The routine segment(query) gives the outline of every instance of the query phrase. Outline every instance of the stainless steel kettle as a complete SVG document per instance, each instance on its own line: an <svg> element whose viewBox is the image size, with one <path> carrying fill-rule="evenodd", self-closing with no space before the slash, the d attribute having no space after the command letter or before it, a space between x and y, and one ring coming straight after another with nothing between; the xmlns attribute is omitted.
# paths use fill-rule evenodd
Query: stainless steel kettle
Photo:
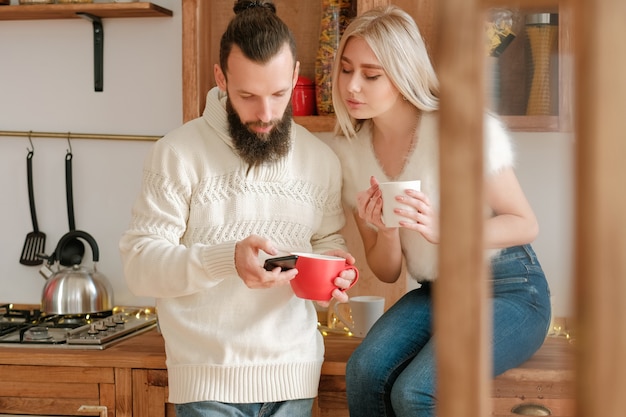
<svg viewBox="0 0 626 417"><path fill-rule="evenodd" d="M84 231L74 230L63 236L56 247L54 258L58 264L65 245L77 238L83 238L91 247L94 265L92 271L78 264L59 269L54 274L50 268L48 274L41 272L47 280L42 292L41 311L47 314L81 315L111 310L113 306L112 288L107 278L95 269L99 258L99 250L94 238Z"/></svg>

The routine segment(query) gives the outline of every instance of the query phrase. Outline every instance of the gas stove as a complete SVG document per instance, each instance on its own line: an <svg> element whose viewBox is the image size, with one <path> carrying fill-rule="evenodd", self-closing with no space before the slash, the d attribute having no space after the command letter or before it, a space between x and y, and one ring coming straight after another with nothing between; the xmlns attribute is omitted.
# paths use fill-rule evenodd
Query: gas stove
<svg viewBox="0 0 626 417"><path fill-rule="evenodd" d="M0 305L0 347L25 347L79 349L98 349L102 350L121 341L154 328L157 324L156 314L153 308L139 307L115 307L111 310L107 311L82 315L46 315L38 309L24 309L16 308L11 304Z"/></svg>

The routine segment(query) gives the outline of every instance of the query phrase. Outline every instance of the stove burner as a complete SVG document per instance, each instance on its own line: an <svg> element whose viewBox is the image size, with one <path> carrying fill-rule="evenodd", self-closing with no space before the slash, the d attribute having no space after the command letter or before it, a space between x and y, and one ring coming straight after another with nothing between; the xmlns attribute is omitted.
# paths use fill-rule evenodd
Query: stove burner
<svg viewBox="0 0 626 417"><path fill-rule="evenodd" d="M156 314L152 308L130 307L116 307L112 310L84 315L46 315L37 310L22 310L14 309L12 304L0 305L0 347L9 346L64 347L68 348L103 349L117 342L150 329L156 326Z"/></svg>
<svg viewBox="0 0 626 417"><path fill-rule="evenodd" d="M79 326L84 324L88 319L84 318L74 317L59 317L58 322L60 324L71 325L75 325Z"/></svg>
<svg viewBox="0 0 626 417"><path fill-rule="evenodd" d="M27 330L24 334L24 340L47 340L52 338L49 332L47 327L36 326L38 327L33 327Z"/></svg>
<svg viewBox="0 0 626 417"><path fill-rule="evenodd" d="M0 336L11 333L24 327L37 322L41 315L38 310L15 309L12 304L8 304L4 305L0 305Z"/></svg>
<svg viewBox="0 0 626 417"><path fill-rule="evenodd" d="M7 322L33 322L38 319L41 315L41 310L15 309L12 304L6 304L4 305L0 305L0 323Z"/></svg>

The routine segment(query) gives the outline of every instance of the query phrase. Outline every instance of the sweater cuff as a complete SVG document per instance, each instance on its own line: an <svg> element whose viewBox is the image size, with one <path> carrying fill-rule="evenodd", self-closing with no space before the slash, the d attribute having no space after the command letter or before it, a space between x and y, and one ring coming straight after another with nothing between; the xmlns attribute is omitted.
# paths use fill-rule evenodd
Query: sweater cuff
<svg viewBox="0 0 626 417"><path fill-rule="evenodd" d="M236 243L236 241L231 241L220 244L208 246L205 249L202 255L202 260L203 268L212 279L222 279L226 276L238 275L235 267L234 254Z"/></svg>

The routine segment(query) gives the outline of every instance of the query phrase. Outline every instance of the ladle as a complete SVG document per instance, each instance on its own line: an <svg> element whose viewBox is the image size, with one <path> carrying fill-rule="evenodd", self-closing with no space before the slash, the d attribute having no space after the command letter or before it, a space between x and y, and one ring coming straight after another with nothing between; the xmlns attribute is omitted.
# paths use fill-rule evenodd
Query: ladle
<svg viewBox="0 0 626 417"><path fill-rule="evenodd" d="M77 238L71 235L69 237L56 255L61 265L69 266L81 264L85 249L83 242ZM66 195L69 227L69 231L72 232L76 230L75 225L73 201L72 170L72 160L73 156L71 146L69 135L68 136L69 149L67 151L65 159L65 169Z"/></svg>

